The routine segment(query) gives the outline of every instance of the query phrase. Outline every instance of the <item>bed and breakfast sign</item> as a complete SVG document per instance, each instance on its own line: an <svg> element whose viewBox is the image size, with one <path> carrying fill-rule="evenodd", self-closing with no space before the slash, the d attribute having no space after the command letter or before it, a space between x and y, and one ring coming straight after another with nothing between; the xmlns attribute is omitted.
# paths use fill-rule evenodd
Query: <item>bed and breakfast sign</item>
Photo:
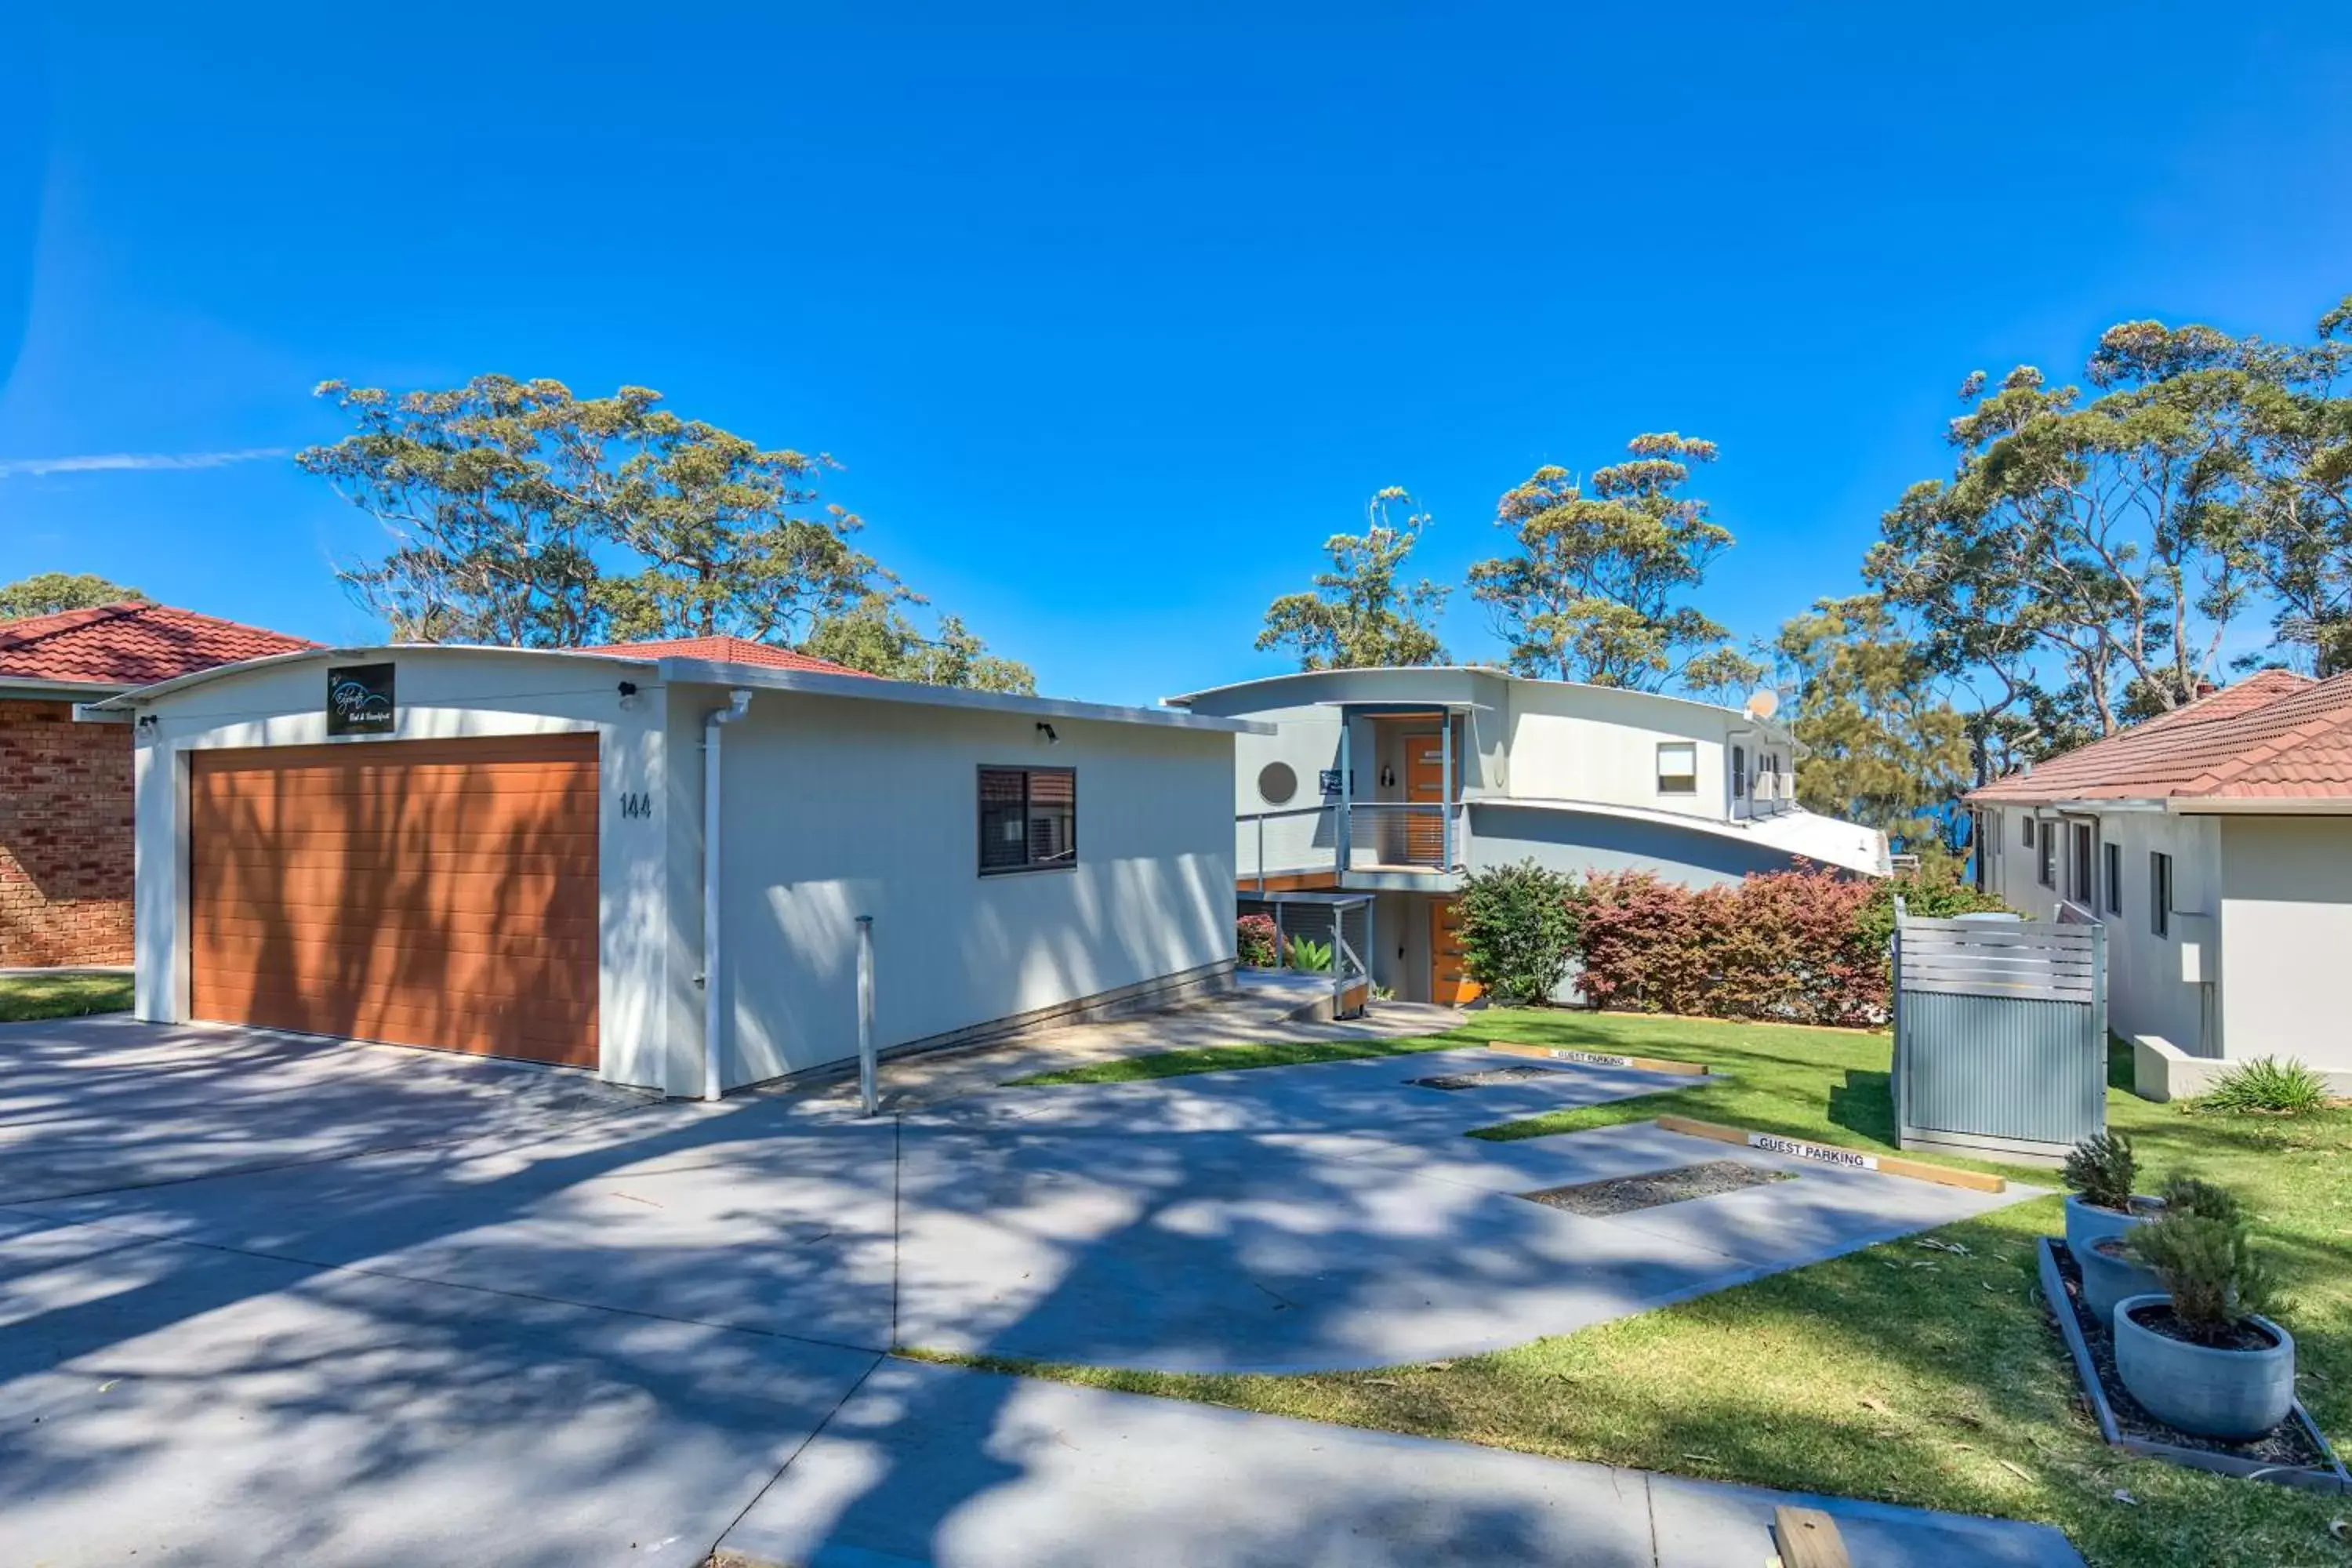
<svg viewBox="0 0 2352 1568"><path fill-rule="evenodd" d="M394 667L391 662L358 666L335 667L328 669L325 710L327 733L331 736L391 733L394 727Z"/></svg>

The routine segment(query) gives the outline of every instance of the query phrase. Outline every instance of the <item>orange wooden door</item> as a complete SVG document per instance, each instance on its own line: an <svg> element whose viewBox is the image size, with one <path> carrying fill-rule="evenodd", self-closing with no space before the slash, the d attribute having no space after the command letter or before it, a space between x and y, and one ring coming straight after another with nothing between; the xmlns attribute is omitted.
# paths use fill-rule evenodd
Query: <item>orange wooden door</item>
<svg viewBox="0 0 2352 1568"><path fill-rule="evenodd" d="M1476 999L1481 988L1467 976L1458 932L1458 907L1455 900L1433 900L1430 906L1431 1001L1443 1005L1462 1005Z"/></svg>
<svg viewBox="0 0 2352 1568"><path fill-rule="evenodd" d="M1405 784L1407 802L1433 806L1446 803L1445 763L1441 732L1434 730L1409 732L1404 736L1407 762ZM1408 811L1405 837L1410 865L1442 866L1444 845L1444 820L1440 811ZM1457 757L1454 785L1457 795L1460 785Z"/></svg>
<svg viewBox="0 0 2352 1568"><path fill-rule="evenodd" d="M192 1017L586 1067L597 1066L599 759L595 734L196 752L190 767L190 1002Z"/></svg>

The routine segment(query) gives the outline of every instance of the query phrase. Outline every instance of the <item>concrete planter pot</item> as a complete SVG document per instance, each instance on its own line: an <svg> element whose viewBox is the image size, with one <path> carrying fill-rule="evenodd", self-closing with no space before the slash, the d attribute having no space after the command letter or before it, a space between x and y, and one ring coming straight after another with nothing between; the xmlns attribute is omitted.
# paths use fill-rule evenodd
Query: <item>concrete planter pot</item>
<svg viewBox="0 0 2352 1568"><path fill-rule="evenodd" d="M2064 1237L2069 1248L2079 1262L2096 1240L2118 1235L2147 1221L2161 1209L2161 1205L2152 1198L2135 1197L2130 1213L2087 1205L2077 1194L2070 1194L2064 1198Z"/></svg>
<svg viewBox="0 0 2352 1568"><path fill-rule="evenodd" d="M2149 1295L2165 1300L2167 1293L2158 1274L2126 1252L2119 1257L2111 1255L2105 1247L2124 1245L2117 1235L2072 1253L2080 1276L2084 1303L2101 1324L2112 1331L2116 1305L2126 1298Z"/></svg>
<svg viewBox="0 0 2352 1568"><path fill-rule="evenodd" d="M2274 1342L2268 1347L2250 1350L2217 1349L2179 1341L2142 1326L2132 1315L2137 1310L2166 1305L2167 1297L2153 1294L2129 1297L2117 1303L2113 1320L2116 1373L2126 1389L2151 1414L2183 1432L2228 1440L2246 1440L2270 1431L2287 1416L2294 1403L2294 1348L2291 1335L2265 1318L2244 1320L2267 1332Z"/></svg>

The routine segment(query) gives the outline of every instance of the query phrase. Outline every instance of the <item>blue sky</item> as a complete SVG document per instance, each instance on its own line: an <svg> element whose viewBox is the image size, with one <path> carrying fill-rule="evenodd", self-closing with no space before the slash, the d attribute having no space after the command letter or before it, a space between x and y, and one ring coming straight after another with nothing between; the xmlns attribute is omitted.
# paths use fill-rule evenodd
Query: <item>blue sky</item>
<svg viewBox="0 0 2352 1568"><path fill-rule="evenodd" d="M484 371L662 389L679 411L844 462L827 493L867 517L866 547L1063 694L1138 700L1284 668L1249 647L1267 600L1301 584L1375 488L1407 485L1437 517L1423 564L1443 581L1498 547L1493 500L1541 462L1595 468L1637 431L1675 428L1721 444L1702 491L1738 539L1701 602L1745 636L1855 582L1879 512L1912 480L1946 470L1941 431L1964 374L2031 362L2070 377L2108 321L2144 315L2297 335L2352 285L2352 37L2339 5L1948 8L1213 6L1030 8L452 6L57 7L0 61L0 572L95 570L179 604L336 640L373 635L331 579L331 562L371 548L375 526L279 458L176 468L52 468L55 459L289 449L341 434L316 381L438 387ZM1444 627L1457 655L1494 651L1479 615L1460 594Z"/></svg>

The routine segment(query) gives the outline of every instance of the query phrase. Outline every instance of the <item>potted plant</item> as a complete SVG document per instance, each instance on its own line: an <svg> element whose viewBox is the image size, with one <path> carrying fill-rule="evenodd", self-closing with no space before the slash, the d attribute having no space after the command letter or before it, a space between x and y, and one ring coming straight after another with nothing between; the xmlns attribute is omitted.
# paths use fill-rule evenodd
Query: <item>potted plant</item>
<svg viewBox="0 0 2352 1568"><path fill-rule="evenodd" d="M2122 1300L2135 1296L2164 1294L2165 1289L2158 1273L2137 1255L2129 1234L2116 1234L2099 1237L2073 1254L2080 1277L2084 1302L2100 1324L2112 1330L2115 1309ZM2228 1190L2191 1175L2177 1175L2168 1180L2155 1200L2164 1215L2191 1214L2234 1224L2243 1219L2242 1206Z"/></svg>
<svg viewBox="0 0 2352 1568"><path fill-rule="evenodd" d="M2064 1236L2069 1249L2078 1260L2099 1237L2116 1236L2144 1223L2158 1206L2155 1200L2135 1194L2137 1163L2128 1136L2103 1131L2082 1140L2066 1156L2062 1179L2070 1190L2064 1203Z"/></svg>
<svg viewBox="0 0 2352 1568"><path fill-rule="evenodd" d="M2114 1318L2116 1372L2126 1388L2147 1411L2180 1431L2228 1440L2246 1440L2266 1433L2286 1418L2294 1400L2294 1345L2288 1332L2264 1314L2276 1294L2273 1277L2252 1250L2242 1217L2221 1219L2196 1213L2167 1214L2132 1232L2131 1247L2160 1278L2169 1295L2138 1295L2119 1301Z"/></svg>

